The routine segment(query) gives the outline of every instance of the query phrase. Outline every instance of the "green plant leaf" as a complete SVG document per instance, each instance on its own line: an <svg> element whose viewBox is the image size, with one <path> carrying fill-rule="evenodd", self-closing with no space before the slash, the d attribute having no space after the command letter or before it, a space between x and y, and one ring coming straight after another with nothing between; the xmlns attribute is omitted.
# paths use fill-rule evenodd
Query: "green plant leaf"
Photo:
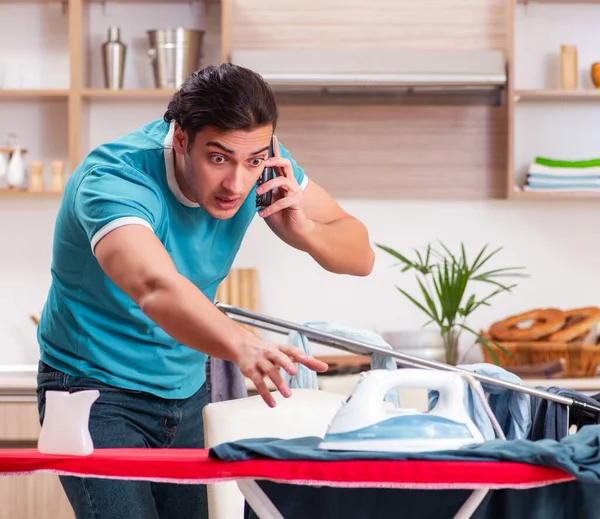
<svg viewBox="0 0 600 519"><path fill-rule="evenodd" d="M432 315L435 320L439 320L438 311L436 306L432 298L420 279L417 279L417 281L424 297L428 307Z"/></svg>
<svg viewBox="0 0 600 519"><path fill-rule="evenodd" d="M482 344L486 347L491 348L490 344L491 345L492 345L500 350L506 355L512 359L516 358L515 357L514 354L499 343L493 340L490 340L478 334L479 336L477 343L478 342Z"/></svg>
<svg viewBox="0 0 600 519"><path fill-rule="evenodd" d="M501 246L490 253L485 257L480 258L478 262L472 266L471 270L470 268L472 274L476 273L482 266L486 263L495 255L500 251L503 250Z"/></svg>
<svg viewBox="0 0 600 519"><path fill-rule="evenodd" d="M463 324L459 325L459 326L472 334L476 337L476 342L480 342L489 352L493 359L496 365L500 365L499 359L495 351L490 347L488 343L489 341L478 333L473 330L469 327Z"/></svg>
<svg viewBox="0 0 600 519"><path fill-rule="evenodd" d="M417 301L414 297L409 294L404 290L399 287L396 287L398 291L399 291L406 297L416 306L425 313L433 320L437 322L435 316L431 314L427 308Z"/></svg>
<svg viewBox="0 0 600 519"><path fill-rule="evenodd" d="M452 260L452 264L456 265L458 262L454 254L450 251L446 245L441 242L440 241L440 246L443 248L446 253L450 258Z"/></svg>
<svg viewBox="0 0 600 519"><path fill-rule="evenodd" d="M478 266L480 261L483 256L489 245L487 243L480 251L474 260L473 263L469 269L471 273L475 272L479 267Z"/></svg>
<svg viewBox="0 0 600 519"><path fill-rule="evenodd" d="M462 265L463 265L467 268L468 268L468 264L466 250L463 242L461 240L461 247Z"/></svg>
<svg viewBox="0 0 600 519"><path fill-rule="evenodd" d="M494 362L497 366L500 366L500 361L495 351L491 348L487 342L482 342L482 344L486 350L490 353Z"/></svg>
<svg viewBox="0 0 600 519"><path fill-rule="evenodd" d="M509 276L514 277L530 277L526 274L522 274L516 271L525 269L523 267L508 267L504 268L500 268L485 272L472 277L473 280L482 280L497 277L505 277Z"/></svg>
<svg viewBox="0 0 600 519"><path fill-rule="evenodd" d="M404 271L409 270L412 268L419 271L424 274L428 274L428 269L412 261L394 249L381 244L374 244L382 250L386 252L402 262L405 266L402 270Z"/></svg>

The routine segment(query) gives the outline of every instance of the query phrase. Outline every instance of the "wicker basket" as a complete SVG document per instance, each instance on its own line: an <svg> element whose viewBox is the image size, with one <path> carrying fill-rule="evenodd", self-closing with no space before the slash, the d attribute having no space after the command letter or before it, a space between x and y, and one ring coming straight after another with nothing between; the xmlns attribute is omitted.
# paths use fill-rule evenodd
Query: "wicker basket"
<svg viewBox="0 0 600 519"><path fill-rule="evenodd" d="M500 348L490 345L503 368L514 366L527 366L550 362L563 361L565 370L556 376L565 377L588 377L595 376L600 362L600 345L589 343L568 343L535 341L527 342L508 342L494 341L512 354L512 357L503 352ZM480 345L485 361L489 363L495 364L495 360L486 347ZM490 336L486 333L481 333L484 338L491 340Z"/></svg>

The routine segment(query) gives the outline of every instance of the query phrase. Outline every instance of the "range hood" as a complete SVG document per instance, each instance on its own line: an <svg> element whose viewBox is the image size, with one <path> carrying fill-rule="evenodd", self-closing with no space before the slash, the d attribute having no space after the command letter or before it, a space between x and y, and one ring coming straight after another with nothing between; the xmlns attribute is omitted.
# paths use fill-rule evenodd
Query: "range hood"
<svg viewBox="0 0 600 519"><path fill-rule="evenodd" d="M278 51L266 50L236 50L231 52L231 61L260 73L275 91L302 91L350 89L354 91L369 90L427 89L442 90L502 89L507 82L505 57L502 51L488 50L391 50L345 51L292 50Z"/></svg>

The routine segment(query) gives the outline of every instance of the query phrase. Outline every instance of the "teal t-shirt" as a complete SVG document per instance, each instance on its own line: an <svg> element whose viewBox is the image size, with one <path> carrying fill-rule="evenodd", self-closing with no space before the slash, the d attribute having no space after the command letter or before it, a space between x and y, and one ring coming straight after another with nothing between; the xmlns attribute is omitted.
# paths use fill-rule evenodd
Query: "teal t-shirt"
<svg viewBox="0 0 600 519"><path fill-rule="evenodd" d="M148 392L164 398L185 398L194 394L205 381L205 354L179 343L150 320L133 301L104 274L93 253L94 246L102 237L122 225L141 224L153 230L168 252L178 270L213 301L219 284L228 274L246 232L256 213L254 189L234 217L228 220L216 220L183 195L175 179L172 142L173 126L160 119L93 150L75 170L67 182L55 226L50 288L38 327L41 361L72 376L88 376L117 387ZM302 187L306 187L307 177L281 144L279 153L292 161L296 178Z"/></svg>

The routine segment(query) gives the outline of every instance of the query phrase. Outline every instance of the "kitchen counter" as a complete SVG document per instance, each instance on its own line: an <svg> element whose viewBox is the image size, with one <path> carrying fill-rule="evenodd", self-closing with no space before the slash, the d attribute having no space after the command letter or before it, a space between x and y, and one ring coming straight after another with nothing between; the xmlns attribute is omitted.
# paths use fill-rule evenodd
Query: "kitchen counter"
<svg viewBox="0 0 600 519"><path fill-rule="evenodd" d="M22 400L27 401L35 399L37 382L36 376L38 367L36 363L32 365L20 365L4 366L0 365L0 401L18 401Z"/></svg>
<svg viewBox="0 0 600 519"><path fill-rule="evenodd" d="M36 385L37 365L28 365L0 366L0 395L15 394L35 394ZM588 394L600 393L600 377L586 377L582 378L524 378L524 383L529 387L545 387L556 386L568 388ZM358 379L359 374L340 374L336 375L319 375L317 378L320 389L334 391L351 392L352 388ZM246 384L249 391L254 393L254 386L250 380L246 380ZM267 385L271 390L275 390L274 384L267 378Z"/></svg>

